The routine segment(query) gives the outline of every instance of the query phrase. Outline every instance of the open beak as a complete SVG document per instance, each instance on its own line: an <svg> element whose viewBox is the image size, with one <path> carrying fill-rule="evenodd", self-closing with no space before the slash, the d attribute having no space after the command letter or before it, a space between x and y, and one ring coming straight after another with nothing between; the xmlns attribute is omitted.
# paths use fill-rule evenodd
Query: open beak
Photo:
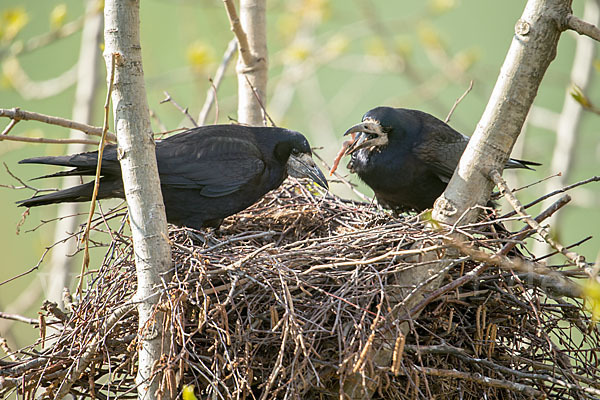
<svg viewBox="0 0 600 400"><path fill-rule="evenodd" d="M356 151L364 148L382 146L386 145L388 141L387 133L383 131L381 125L376 121L369 120L371 121L364 121L349 128L344 134L344 136L355 133L359 133L352 144L348 148L345 153L345 155L349 155Z"/></svg>
<svg viewBox="0 0 600 400"><path fill-rule="evenodd" d="M310 154L304 153L297 156L291 155L290 156L287 163L287 170L289 175L296 178L309 178L317 184L327 190L328 190L328 183L322 171L316 165Z"/></svg>

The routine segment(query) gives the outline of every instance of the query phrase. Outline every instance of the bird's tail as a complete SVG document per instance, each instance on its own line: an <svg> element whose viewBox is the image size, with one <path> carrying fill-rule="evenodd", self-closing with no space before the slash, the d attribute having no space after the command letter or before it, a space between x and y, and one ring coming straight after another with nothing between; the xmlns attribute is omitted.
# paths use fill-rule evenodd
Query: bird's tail
<svg viewBox="0 0 600 400"><path fill-rule="evenodd" d="M507 162L505 166L505 168L509 169L512 168L517 168L533 170L535 169L530 167L533 166L539 166L543 164L531 161L523 160L522 160L510 158Z"/></svg>
<svg viewBox="0 0 600 400"><path fill-rule="evenodd" d="M82 202L91 200L94 186L94 182L91 182L47 194L31 197L33 198L22 200L17 202L18 205L24 207L33 207L51 204L67 202Z"/></svg>

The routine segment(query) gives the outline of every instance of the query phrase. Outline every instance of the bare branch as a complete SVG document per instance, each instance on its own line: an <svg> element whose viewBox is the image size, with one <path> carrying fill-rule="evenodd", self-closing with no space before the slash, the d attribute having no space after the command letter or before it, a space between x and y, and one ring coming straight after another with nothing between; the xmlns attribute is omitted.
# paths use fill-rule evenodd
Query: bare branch
<svg viewBox="0 0 600 400"><path fill-rule="evenodd" d="M87 134L97 136L101 136L103 131L102 127L98 127L58 117L22 110L17 107L10 109L0 109L0 117L6 117L16 121L25 120L32 120L62 127L78 130ZM113 142L116 142L116 136L112 133L107 133L107 139Z"/></svg>
<svg viewBox="0 0 600 400"><path fill-rule="evenodd" d="M40 138L24 137L20 136L0 135L0 141L12 141L34 143L57 144L67 144L76 143L83 144L98 145L98 141L87 139L60 139Z"/></svg>
<svg viewBox="0 0 600 400"><path fill-rule="evenodd" d="M524 207L514 195L498 171L492 170L489 175L492 180L497 186L502 193L518 214L522 216L527 223L529 225L552 247L564 255L576 265L582 268L587 268L587 264L584 257L576 253L568 251L566 248L552 238L549 232L530 216L526 213Z"/></svg>
<svg viewBox="0 0 600 400"><path fill-rule="evenodd" d="M168 92L164 91L166 98L161 101L160 100L160 104L165 104L163 103L169 102L173 104L174 106L190 120L194 127L198 127L197 123L194 119L190 114L189 114L187 106L186 108L181 107L170 95Z"/></svg>
<svg viewBox="0 0 600 400"><path fill-rule="evenodd" d="M238 43L236 39L232 39L229 43L214 77L211 82L211 86L207 91L206 99L198 117L198 125L204 125L209 112L216 101L216 93L224 76L226 70L229 65L234 53L237 49Z"/></svg>
<svg viewBox="0 0 600 400"><path fill-rule="evenodd" d="M231 29L237 39L239 51L241 57L246 65L251 65L255 62L255 58L251 53L248 41L247 35L243 29L236 9L233 0L223 0L227 13L230 23Z"/></svg>
<svg viewBox="0 0 600 400"><path fill-rule="evenodd" d="M90 258L89 255L89 234L90 230L100 183L100 179L103 153L105 145L105 139L108 131L110 110L110 103L114 80L116 60L120 57L119 53L112 53L110 73L107 93L104 108L103 132L99 146L98 152L97 163L93 192L90 202L90 208L87 222L82 239L84 243L84 252L82 266L79 283L77 288L77 292L80 297L82 293L82 288L85 272L89 265Z"/></svg>
<svg viewBox="0 0 600 400"><path fill-rule="evenodd" d="M573 15L569 15L567 18L567 24L568 28L577 32L578 34L587 36L597 41L600 41L600 29L594 25L582 20L577 17Z"/></svg>
<svg viewBox="0 0 600 400"><path fill-rule="evenodd" d="M448 123L449 122L451 117L459 103L466 97L468 93L472 90L474 81L472 80L471 80L469 85L465 92L455 101L454 105L453 105L444 121L444 122Z"/></svg>

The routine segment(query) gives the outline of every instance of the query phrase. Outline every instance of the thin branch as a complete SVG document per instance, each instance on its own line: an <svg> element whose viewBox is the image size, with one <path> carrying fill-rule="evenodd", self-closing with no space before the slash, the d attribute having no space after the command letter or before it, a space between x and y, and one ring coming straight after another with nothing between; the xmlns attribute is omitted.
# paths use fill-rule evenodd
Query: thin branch
<svg viewBox="0 0 600 400"><path fill-rule="evenodd" d="M101 136L103 131L103 127L98 127L58 117L22 110L17 107L10 109L0 109L0 117L6 117L16 121L25 120L32 120L62 127L78 130L87 134L97 136ZM116 136L112 133L108 132L107 135L107 139L111 141L116 141Z"/></svg>
<svg viewBox="0 0 600 400"><path fill-rule="evenodd" d="M7 126L3 131L1 134L2 135L7 135L12 129L19 121L17 120L11 120L9 124Z"/></svg>
<svg viewBox="0 0 600 400"><path fill-rule="evenodd" d="M33 325L35 325L39 324L39 320L31 318L29 318L19 315L2 312L0 312L0 318L22 322Z"/></svg>
<svg viewBox="0 0 600 400"><path fill-rule="evenodd" d="M0 135L0 141L11 141L33 143L56 144L69 144L74 143L94 145L98 145L100 142L88 139L60 139L40 138L36 138L17 136L4 135Z"/></svg>
<svg viewBox="0 0 600 400"><path fill-rule="evenodd" d="M110 103L114 80L116 59L120 57L120 53L113 53L112 56L111 63L110 78L104 108L104 113L103 130L98 152L96 173L95 177L94 188L90 204L90 209L86 226L82 239L84 243L84 251L82 267L77 293L81 296L85 270L88 268L90 259L89 252L89 234L91 227L92 219L95 209L95 203L99 188L103 153L105 145L105 141L108 130L110 110Z"/></svg>
<svg viewBox="0 0 600 400"><path fill-rule="evenodd" d="M576 31L578 34L587 36L597 41L600 41L600 29L594 25L582 20L577 17L573 15L569 15L566 22L569 29Z"/></svg>
<svg viewBox="0 0 600 400"><path fill-rule="evenodd" d="M250 80L247 75L244 75L245 79L246 79L247 83L251 89L254 96L259 105L263 112L264 117L266 117L274 128L277 126L271 118L266 109L263 103L260 98L260 97L255 88L250 81Z"/></svg>
<svg viewBox="0 0 600 400"><path fill-rule="evenodd" d="M160 100L160 104L163 104L167 102L170 102L191 121L194 127L198 127L199 125L189 113L187 107L185 108L181 107L170 95L168 92L164 91L166 98L161 101Z"/></svg>
<svg viewBox="0 0 600 400"><path fill-rule="evenodd" d="M247 36L242 26L234 4L233 0L223 0L227 13L230 23L231 29L237 39L239 51L240 55L244 62L244 64L248 66L253 64L255 61L254 56L251 54Z"/></svg>
<svg viewBox="0 0 600 400"><path fill-rule="evenodd" d="M582 268L587 268L587 264L584 257L574 252L570 252L563 246L552 238L549 232L530 216L525 211L525 209L518 199L514 195L500 174L497 170L492 170L489 174L490 177L497 186L501 192L519 215L521 215L527 224L537 231L537 232L548 244L561 253L576 265Z"/></svg>
<svg viewBox="0 0 600 400"><path fill-rule="evenodd" d="M219 87L232 58L234 53L237 49L238 43L236 39L232 39L229 43L214 77L211 82L211 86L207 91L206 99L198 117L198 125L204 125L209 112L216 101L216 93Z"/></svg>
<svg viewBox="0 0 600 400"><path fill-rule="evenodd" d="M474 81L472 80L471 80L469 85L465 92L456 100L445 119L444 122L448 123L449 122L451 117L459 103L468 95L468 93L472 90Z"/></svg>
<svg viewBox="0 0 600 400"><path fill-rule="evenodd" d="M543 397L543 393L540 391L526 385L506 380L501 380L485 376L478 373L472 373L462 372L455 369L451 370L439 369L419 366L415 365L416 370L427 375L470 381L474 382L480 385L504 389L508 390L512 392L521 393L536 398Z"/></svg>
<svg viewBox="0 0 600 400"><path fill-rule="evenodd" d="M523 206L526 209L531 207L543 201L544 200L557 194L563 193L574 188L593 182L600 182L600 176L593 176L593 177L580 181L549 193ZM516 211L512 211L499 218L507 218L516 215L517 213Z"/></svg>

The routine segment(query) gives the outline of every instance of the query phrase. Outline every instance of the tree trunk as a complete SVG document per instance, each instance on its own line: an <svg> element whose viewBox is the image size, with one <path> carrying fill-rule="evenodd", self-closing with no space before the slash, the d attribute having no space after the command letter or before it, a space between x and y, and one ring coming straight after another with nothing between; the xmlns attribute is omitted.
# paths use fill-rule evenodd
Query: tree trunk
<svg viewBox="0 0 600 400"><path fill-rule="evenodd" d="M98 83L99 60L100 56L99 47L103 23L103 19L96 0L87 0L86 13L87 17L83 26L80 50L77 69L77 83L72 115L72 120L91 125L96 90ZM76 252L78 239L74 237L53 247L50 264L51 269L48 275L48 283L45 298L58 304L62 304L62 290L70 284L75 257L68 257ZM55 225L54 242L58 242L64 239L66 235L76 231L79 223L76 217L59 219ZM62 217L77 214L81 209L81 203L59 203L57 216ZM67 176L62 179L61 187L71 187L80 184L80 177L74 176ZM82 152L86 150L86 145L74 143L67 146L67 154L73 154ZM69 138L74 139L88 139L87 135L77 130L71 130Z"/></svg>
<svg viewBox="0 0 600 400"><path fill-rule="evenodd" d="M161 193L155 153L155 145L151 129L144 81L139 33L139 0L107 0L105 4L105 58L107 69L110 73L113 54L117 54L114 87L112 98L119 153L123 176L124 189L128 207L134 247L137 276L137 287L136 300L140 302L138 308L139 321L138 340L138 372L136 378L139 399L170 398L170 393L158 393L160 378L153 374L153 369L169 349L170 334L164 331L163 314L157 310L162 279L168 280L167 271L172 267L165 212Z"/></svg>
<svg viewBox="0 0 600 400"><path fill-rule="evenodd" d="M266 0L240 0L240 21L248 40L250 57L239 57L237 66L238 84L238 119L240 123L257 126L263 126L265 120L261 104L266 104L267 78L268 67L266 31ZM240 51L245 50L240 46Z"/></svg>

